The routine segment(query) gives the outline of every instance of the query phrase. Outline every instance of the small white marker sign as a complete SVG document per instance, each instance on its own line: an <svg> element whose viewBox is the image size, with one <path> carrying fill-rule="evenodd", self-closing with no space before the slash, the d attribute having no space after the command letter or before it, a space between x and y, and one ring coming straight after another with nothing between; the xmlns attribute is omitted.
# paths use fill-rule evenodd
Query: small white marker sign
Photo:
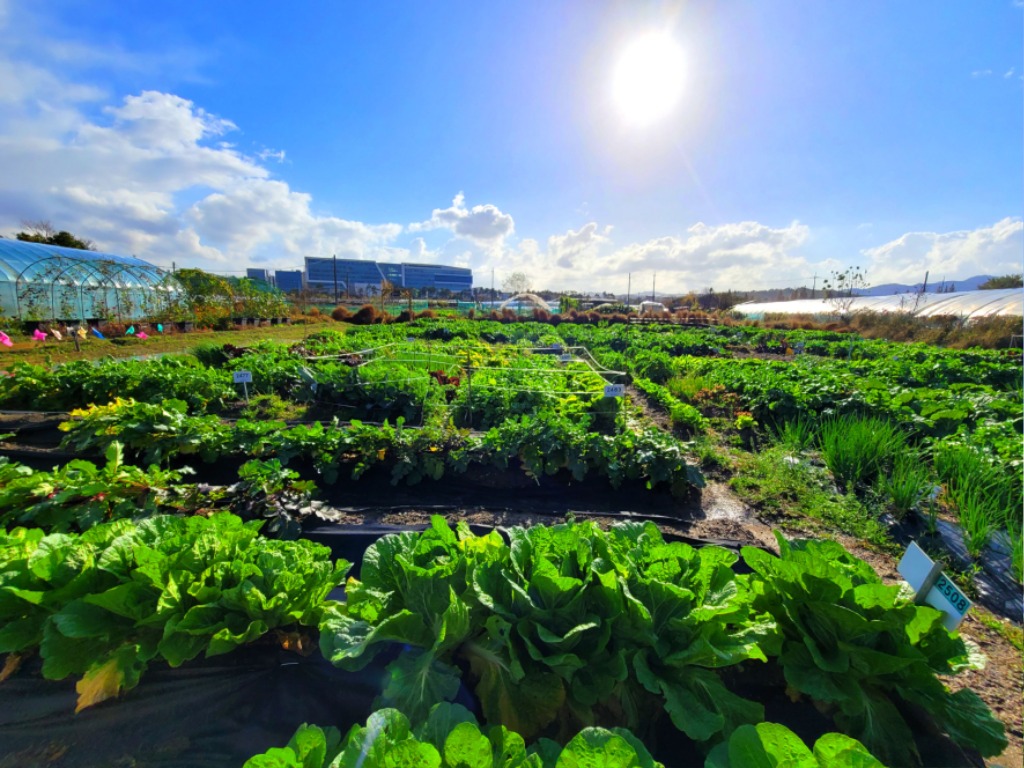
<svg viewBox="0 0 1024 768"><path fill-rule="evenodd" d="M625 392L625 385L621 384L611 384L604 387L604 397L607 398L624 396Z"/></svg>
<svg viewBox="0 0 1024 768"><path fill-rule="evenodd" d="M558 359L562 362L568 362L572 361L573 358L571 354L561 354Z"/></svg>
<svg viewBox="0 0 1024 768"><path fill-rule="evenodd" d="M944 575L940 565L936 563L913 541L898 566L898 571L918 594L914 602L927 604L944 613L944 624L948 630L953 631L959 626L972 603L949 578Z"/></svg>
<svg viewBox="0 0 1024 768"><path fill-rule="evenodd" d="M233 372L233 380L235 384L245 384L252 383L252 375L251 371L241 370Z"/></svg>

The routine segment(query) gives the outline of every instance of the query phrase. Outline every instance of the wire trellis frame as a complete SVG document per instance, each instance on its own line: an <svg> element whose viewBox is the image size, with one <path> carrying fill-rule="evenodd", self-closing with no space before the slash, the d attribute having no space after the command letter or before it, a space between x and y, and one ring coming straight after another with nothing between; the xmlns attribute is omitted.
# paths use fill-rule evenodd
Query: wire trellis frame
<svg viewBox="0 0 1024 768"><path fill-rule="evenodd" d="M592 374L605 386L614 383L608 379L626 377L626 372L612 370L601 365L585 346L549 347L521 347L511 346L491 347L492 351L499 350L521 356L534 355L542 358L556 355L562 367L517 369L510 369L499 366L474 366L469 363L469 349L455 354L433 350L430 342L391 342L390 344L340 354L304 357L309 362L361 358L354 368L359 369L374 363L396 364L423 363L426 357L427 369L423 376L389 379L389 383L398 385L429 378L435 363L448 369L457 367L466 374L467 406L472 420L472 389L487 390L502 389L516 393L558 396L591 396L602 394L602 389L569 390L558 388L544 389L510 386L508 382L490 384L472 380L474 373L513 373L525 376L568 376ZM563 366L569 363L580 363L586 366L586 370L569 370ZM349 385L360 388L375 385L375 383L358 381ZM452 410L457 406L434 404L437 409ZM399 357L407 353L411 357ZM421 421L425 415L421 410ZM573 359L566 360L567 355Z"/></svg>

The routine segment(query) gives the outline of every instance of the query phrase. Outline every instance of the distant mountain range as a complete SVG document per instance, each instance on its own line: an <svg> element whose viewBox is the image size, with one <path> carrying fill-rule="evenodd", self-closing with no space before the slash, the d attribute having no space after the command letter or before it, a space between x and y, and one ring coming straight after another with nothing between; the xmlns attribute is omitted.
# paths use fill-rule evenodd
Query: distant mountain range
<svg viewBox="0 0 1024 768"><path fill-rule="evenodd" d="M741 301L765 302L772 301L785 301L799 299L823 298L823 293L820 287L813 294L808 286L794 288L769 289L719 292L713 295L726 302L726 307ZM926 293L974 291L994 276L988 275L979 275L961 280L929 281ZM884 296L911 293L920 291L922 283L912 284L888 283L867 288L855 293L864 296ZM652 294L640 291L632 294L629 298L631 303L636 304L645 300L652 300ZM678 297L681 294L658 292L653 300L662 301ZM623 294L619 294L614 299L623 302L628 298ZM607 298L611 294L604 294ZM703 299L708 297L702 294Z"/></svg>
<svg viewBox="0 0 1024 768"><path fill-rule="evenodd" d="M977 290L979 286L994 277L990 275L979 275L962 280L930 281L927 287L927 293L948 292L956 291L956 292ZM893 283L888 283L857 291L858 295L869 296L882 296L915 292L919 292L922 286L922 282L912 285ZM952 284L953 290L949 291Z"/></svg>

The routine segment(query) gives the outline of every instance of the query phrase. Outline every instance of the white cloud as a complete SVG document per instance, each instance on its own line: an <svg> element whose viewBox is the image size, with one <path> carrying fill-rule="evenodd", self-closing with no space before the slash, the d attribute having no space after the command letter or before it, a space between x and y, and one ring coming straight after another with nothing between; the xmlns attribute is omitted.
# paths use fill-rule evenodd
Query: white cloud
<svg viewBox="0 0 1024 768"><path fill-rule="evenodd" d="M598 251L601 246L609 241L607 237L597 232L597 223L590 222L577 231L570 230L564 235L554 235L548 238L548 252L549 256L557 266L569 269L576 268L585 270L595 259Z"/></svg>
<svg viewBox="0 0 1024 768"><path fill-rule="evenodd" d="M993 73L991 69L985 69L981 70L975 70L971 72L971 77L977 78L991 76Z"/></svg>
<svg viewBox="0 0 1024 768"><path fill-rule="evenodd" d="M269 148L264 148L256 154L262 161L274 160L282 164L286 158L286 154L285 150L273 150Z"/></svg>
<svg viewBox="0 0 1024 768"><path fill-rule="evenodd" d="M259 158L245 155L222 138L238 129L230 120L213 115L181 96L154 91L127 96L117 105L104 107L91 118L84 107L101 94L84 86L66 83L44 71L35 69L36 81L0 105L0 200L0 229L15 231L25 219L49 219L56 225L95 240L99 248L117 253L132 253L162 265L178 264L236 271L255 261L283 267L301 263L302 256L334 254L371 259L403 230L398 224L371 225L312 213L310 196L291 189L287 183L274 179ZM0 57L0 76L18 70ZM284 151L265 150L262 159L283 159ZM47 103L34 92L46 87Z"/></svg>
<svg viewBox="0 0 1024 768"><path fill-rule="evenodd" d="M775 284L789 280L799 285L808 270L807 261L797 252L810 236L808 227L797 222L781 228L771 227L757 222L747 221L714 226L698 223L689 228L685 237L664 237L625 247L612 255L609 265L614 271L659 271L666 290L702 289L709 286L749 289L771 287L762 281L768 280Z"/></svg>
<svg viewBox="0 0 1024 768"><path fill-rule="evenodd" d="M1012 77L1015 73L1015 67L1010 67L1010 69L1005 72L1003 76L1004 79L1008 79Z"/></svg>
<svg viewBox="0 0 1024 768"><path fill-rule="evenodd" d="M347 258L374 258L373 246L384 246L400 233L401 227L394 224L372 226L335 217L315 216L310 210L311 196L293 191L285 182L257 179L243 180L222 191L207 195L185 212L184 217L205 242L234 257L244 259L247 255L255 260L266 262L285 255L291 263L300 262L302 255L334 255Z"/></svg>
<svg viewBox="0 0 1024 768"><path fill-rule="evenodd" d="M180 95L153 90L116 97L94 84L106 73L170 71L192 80L201 57L175 49L129 52L112 42L96 45L72 39L56 20L37 15L37 7L0 2L0 82L0 233L14 234L24 220L43 219L95 241L101 250L136 255L164 266L186 265L238 272L254 262L283 267L296 266L305 255L343 255L361 258L376 258L403 229L397 224L367 224L313 212L311 197L272 177L266 163L283 163L286 152L256 144L251 157L228 140L239 129L230 119L212 114Z"/></svg>
<svg viewBox="0 0 1024 768"><path fill-rule="evenodd" d="M127 51L75 42L51 57L26 51L56 51L65 41L9 34L10 30L25 31L24 8L0 0L0 69L0 232L15 232L24 220L48 219L114 253L134 254L162 265L196 266L234 272L253 264L292 268L308 255L454 264L477 269L477 283L487 285L493 267L498 284L511 271L527 271L537 287L624 291L629 272L636 287L657 272L658 290L678 292L708 287L740 289L804 284L813 270L831 267L831 262L810 265L801 251L810 238L810 229L797 221L779 228L752 221L708 225L700 222L681 233L620 245L612 242L612 228L584 218L582 226L541 239L517 238L514 217L491 203L468 206L461 191L447 208L434 209L429 218L404 228L396 223L364 223L316 211L312 196L275 177L269 167L284 162L286 150L269 148L256 141L232 142L240 132L234 123L177 94L153 90L116 96L93 84L99 79L71 74L107 68L139 72L170 65L173 55L155 50L141 60ZM864 253L871 281L920 277L925 269L952 279L982 272L1003 273L1021 269L1021 220L1008 218L986 229L943 234L915 232ZM992 70L978 70L974 76L991 76Z"/></svg>
<svg viewBox="0 0 1024 768"><path fill-rule="evenodd" d="M513 217L491 204L477 205L470 209L465 208L465 195L460 191L454 198L450 207L445 209L434 209L431 218L427 221L411 225L409 230L414 232L445 228L450 230L456 235L492 248L500 246L504 240L515 232Z"/></svg>
<svg viewBox="0 0 1024 768"><path fill-rule="evenodd" d="M544 251L535 240L526 239L504 254L500 263L501 274L521 270L531 275L537 286L554 289L603 290L625 293L630 272L635 290L642 282L648 285L656 271L658 291L681 292L709 287L740 288L776 287L787 280L799 286L813 269L799 252L809 235L809 229L797 221L786 227L776 228L754 222L741 222L714 226L698 223L689 228L684 236L667 236L613 248L608 226L599 233L596 223L591 222L580 229L550 238ZM771 280L770 286L763 285L760 280Z"/></svg>
<svg viewBox="0 0 1024 768"><path fill-rule="evenodd" d="M974 229L944 233L924 232L911 232L880 246L862 251L868 259L867 276L872 285L893 282L916 283L922 280L926 271L930 272L931 280L950 279L962 279L981 274L999 275L1020 272L1024 253L1024 224L1019 217L1007 217L989 226Z"/></svg>

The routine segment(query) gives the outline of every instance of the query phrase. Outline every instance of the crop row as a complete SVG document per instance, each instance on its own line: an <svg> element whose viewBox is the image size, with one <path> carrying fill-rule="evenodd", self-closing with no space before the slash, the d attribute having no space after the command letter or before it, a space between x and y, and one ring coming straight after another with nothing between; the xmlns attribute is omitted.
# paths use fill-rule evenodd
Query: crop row
<svg viewBox="0 0 1024 768"><path fill-rule="evenodd" d="M508 419L484 433L473 434L442 423L422 428L405 428L403 423L375 425L360 422L299 424L289 427L284 422L248 420L227 423L212 415L191 416L184 401L171 400L152 404L119 399L113 403L74 412L75 420L60 425L67 434L63 446L79 452L102 452L117 441L148 464L158 464L174 457L197 456L208 462L227 456L279 459L285 465L300 459L312 463L323 483L335 483L345 468L354 480L376 464L390 467L392 482L414 484L426 478L438 480L447 472L463 473L471 464L505 468L515 461L534 479L566 470L577 480L595 476L603 477L616 489L628 480L643 480L649 488L665 484L678 496L686 496L691 487L703 487L701 471L686 461L682 443L650 425L606 434L591 429L591 416L544 410Z"/></svg>
<svg viewBox="0 0 1024 768"><path fill-rule="evenodd" d="M53 369L16 363L0 381L0 406L15 409L68 410L128 397L147 402L182 398L195 411L221 411L240 394L231 382L231 373L242 368L253 373L252 392L316 402L338 408L340 417L374 421L403 417L410 423L423 420L434 407L445 407L459 426L487 429L506 419L573 397L590 410L598 407L604 380L586 365L560 363L555 355L529 354L533 346L585 345L603 365L663 386L678 378L703 380L739 394L742 407L764 424L779 424L797 417L864 413L893 419L920 443L965 442L1007 461L1018 461L1024 422L1018 361L996 353L956 351L875 341L856 342L860 355L848 361L806 354L793 360L733 359L728 346L744 334L734 328L656 332L651 329L556 327L520 324L489 333L488 324L464 321L441 326L429 323L410 325L400 333L387 326L343 334L322 331L295 347L267 344L228 357L216 350L199 351L208 366L193 358L67 364ZM453 338L441 345L429 339L440 330ZM700 424L692 413L686 421ZM487 344L493 338L506 344Z"/></svg>
<svg viewBox="0 0 1024 768"><path fill-rule="evenodd" d="M47 679L77 678L80 709L130 689L156 660L177 666L202 653L211 656L260 640L299 650L318 635L322 655L343 669L358 670L388 650L387 673L379 704L396 708L415 723L428 722L435 706L469 687L490 726L501 725L531 742L541 735L567 742L578 729L601 724L628 728L642 738L662 714L705 751L730 738L742 725L763 722L764 707L731 690L728 682L754 662L781 668L786 684L828 713L839 730L856 739L887 765L913 765L918 757L902 710L920 705L956 743L992 756L1006 747L1001 726L971 690L949 691L938 678L977 665L970 647L943 627L940 612L908 602L897 587L884 586L872 569L833 542L780 542L780 557L748 547L741 553L752 574L736 574L737 556L724 549L665 542L653 524L620 524L605 532L590 523L562 523L476 537L462 523L454 533L439 517L422 534L402 533L381 538L364 555L358 580L348 579L345 603L326 599L350 568L347 562L331 563L326 548L306 541L280 542L257 537L258 525L222 513L211 517L157 517L100 524L79 535L18 528L0 534L0 653L41 655Z"/></svg>
<svg viewBox="0 0 1024 768"><path fill-rule="evenodd" d="M337 728L302 725L285 747L275 747L248 760L243 768L334 768L410 765L435 768L664 768L637 738L626 729L591 727L582 730L564 745L544 737L528 747L522 736L500 725L483 730L472 713L459 704L440 703L434 707L426 720L415 729L399 710L385 709L372 713L364 726L354 724L343 738ZM827 733L814 742L813 751L791 730L774 722L741 726L707 756L704 768L742 768L753 765L797 765L812 768L883 768L881 764L858 741L838 733Z"/></svg>

